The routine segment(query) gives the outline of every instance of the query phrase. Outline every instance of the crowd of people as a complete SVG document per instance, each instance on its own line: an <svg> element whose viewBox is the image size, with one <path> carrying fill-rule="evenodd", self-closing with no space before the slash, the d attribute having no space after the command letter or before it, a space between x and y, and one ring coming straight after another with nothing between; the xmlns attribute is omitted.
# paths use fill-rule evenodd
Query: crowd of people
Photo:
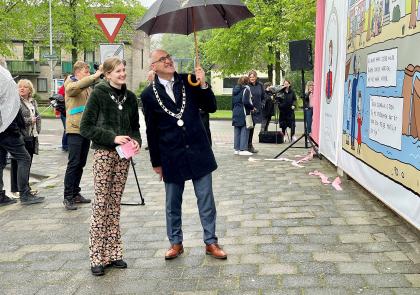
<svg viewBox="0 0 420 295"><path fill-rule="evenodd" d="M89 248L91 271L94 276L105 275L105 267L126 268L127 264L123 259L120 226L121 199L127 178L131 156L140 152L142 141L140 133L138 100L135 94L126 88L125 62L117 57L109 58L91 75L88 63L79 60L74 64L73 73L65 81L60 93L66 106L60 110L64 128L63 145L68 152L68 161L64 180L63 205L66 210L77 210L78 203L92 203L81 194L80 183L90 147L93 151L93 173L94 193L90 229ZM141 94L142 110L145 118L148 149L153 170L164 183L166 196L166 219L167 235L170 245L164 256L166 260L174 259L183 253L182 204L185 182L192 179L202 228L206 254L218 259L226 259L228 254L219 246L216 231L216 209L212 185L212 172L218 168L212 149L210 129L208 123L208 114L217 111L216 99L201 67L195 69L195 78L199 86L192 85L187 75L176 73L172 58L166 51L158 49L151 53L151 71L148 76L149 84ZM34 89L30 80L23 79L16 84L4 65L0 66L0 99L2 106L0 117L0 206L16 203L16 199L7 197L4 189L3 176L7 153L12 156L11 179L12 194L19 197L22 204L42 203L45 199L29 187L29 173L33 156L38 153L39 146L38 135L41 131L41 120L36 101L33 99ZM289 81L285 80L282 86L273 86L269 83L261 84L255 71L250 71L248 75L240 78L232 93L232 124L234 128L234 146L235 154L248 156L258 152L252 144L253 135L256 124L262 124L261 130L266 132L277 103L280 114L280 126L284 133L288 127L294 139L296 98ZM308 85L304 103L307 119L311 117L313 83ZM131 151L129 156L119 151Z"/></svg>
<svg viewBox="0 0 420 295"><path fill-rule="evenodd" d="M64 181L63 205L66 210L76 210L79 203L92 203L89 245L91 271L96 277L105 274L105 267L126 268L127 264L123 259L120 226L120 207L131 158L118 150L130 148L133 155L139 152L142 144L139 122L138 99L126 86L125 62L117 57L109 58L91 75L88 63L78 61L74 64L73 75L68 76L55 101L64 98L65 108L59 110L65 132L63 136L63 150L68 151L68 160ZM217 111L216 99L201 67L196 67L194 79L199 82L199 87L191 85L186 75L177 73L171 56L165 50L156 50L151 53L151 71L148 76L149 84L141 95L142 109L144 113L150 158L153 170L165 184L167 237L171 245L163 257L168 260L176 258L183 253L183 240L181 207L185 182L191 179L194 186L202 228L206 254L218 259L226 259L227 255L219 245L216 233L216 209L212 185L212 172L218 168L211 146L211 136L208 123L209 113ZM0 206L16 203L16 199L7 197L2 178L8 152L12 158L12 193L18 195L22 204L31 204L43 202L45 198L35 195L39 193L29 188L29 173L33 155L38 152L38 135L41 131L41 121L36 102L33 98L34 90L29 80L20 80L18 87L4 64L0 66L0 100L2 104L0 115ZM92 202L81 194L80 182L90 146L93 150L93 170L94 198ZM8 101L8 109L3 108L3 101ZM6 112L12 119L6 121Z"/></svg>
<svg viewBox="0 0 420 295"><path fill-rule="evenodd" d="M260 132L267 132L269 124L273 116L278 108L278 116L275 116L283 135L286 136L288 128L290 128L290 138L292 142L296 141L295 131L296 127L295 110L297 107L297 98L289 80L285 79L282 85L278 86L273 86L269 81L263 84L259 81L255 70L251 70L247 76L243 76L239 78L237 84L232 91L232 125L234 128L234 155L250 156L258 152L253 145L253 136L256 124L261 124L261 128ZM303 99L303 104L305 123L305 130L310 136L312 123L313 107L313 82L308 80ZM252 118L252 123L248 125L247 117Z"/></svg>

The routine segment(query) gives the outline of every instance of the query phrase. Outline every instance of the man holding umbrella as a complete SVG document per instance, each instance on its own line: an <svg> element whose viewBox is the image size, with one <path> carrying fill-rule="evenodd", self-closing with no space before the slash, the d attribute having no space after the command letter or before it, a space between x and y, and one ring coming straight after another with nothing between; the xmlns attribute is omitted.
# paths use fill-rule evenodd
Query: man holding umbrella
<svg viewBox="0 0 420 295"><path fill-rule="evenodd" d="M183 253L183 240L181 212L182 199L185 181L192 180L196 196L203 233L206 254L219 259L227 259L227 254L218 246L218 239L215 233L216 223L216 210L212 187L212 177L211 172L218 168L204 127L200 117L200 109L206 112L213 113L217 109L215 97L210 87L205 81L205 74L201 67L197 67L195 71L196 78L201 84L195 88L188 83L187 75L176 73L171 56L165 50L156 50L151 53L151 68L156 73L154 81L141 94L145 116L147 137L151 161L154 171L165 181L167 235L171 245L165 255L165 259L174 259Z"/></svg>

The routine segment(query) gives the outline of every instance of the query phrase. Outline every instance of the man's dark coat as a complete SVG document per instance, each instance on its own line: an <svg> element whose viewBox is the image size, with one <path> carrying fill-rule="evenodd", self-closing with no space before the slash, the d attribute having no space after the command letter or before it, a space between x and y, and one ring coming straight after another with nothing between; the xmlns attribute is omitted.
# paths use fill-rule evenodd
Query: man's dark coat
<svg viewBox="0 0 420 295"><path fill-rule="evenodd" d="M177 125L177 119L167 114L158 103L151 84L144 90L141 95L144 111L148 144L151 161L153 167L162 167L163 176L164 182L175 183L181 183L187 180L200 178L215 170L217 166L206 132L200 117L199 109L209 113L214 113L217 108L216 100L211 88L205 89L190 86L187 81L187 75L175 73L173 90L176 100L176 105L167 94L163 86L156 75L155 80L155 86L162 103L171 111L176 114L181 110L182 102L182 85L185 85L186 97L186 106L182 118L185 124L181 127Z"/></svg>

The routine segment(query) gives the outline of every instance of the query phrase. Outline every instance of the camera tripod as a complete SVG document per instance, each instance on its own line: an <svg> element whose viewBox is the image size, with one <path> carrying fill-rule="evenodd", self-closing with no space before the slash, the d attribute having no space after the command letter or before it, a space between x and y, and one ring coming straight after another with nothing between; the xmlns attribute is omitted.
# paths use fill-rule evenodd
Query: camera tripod
<svg viewBox="0 0 420 295"><path fill-rule="evenodd" d="M298 146L294 148L313 148L316 154L319 159L322 159L322 156L319 154L318 149L318 145L314 140L308 133L308 130L306 124L306 113L304 109L304 134L301 135L297 140L293 142L282 151L273 158L276 159L290 148L291 148L303 138L305 139L305 146Z"/></svg>
<svg viewBox="0 0 420 295"><path fill-rule="evenodd" d="M140 203L129 203L121 202L121 205L132 206L136 206L145 205L144 198L143 198L141 190L138 179L135 167L135 163L136 164L132 158L130 160L132 168L133 168L134 175L136 180L137 186L139 193L139 194L141 201Z"/></svg>

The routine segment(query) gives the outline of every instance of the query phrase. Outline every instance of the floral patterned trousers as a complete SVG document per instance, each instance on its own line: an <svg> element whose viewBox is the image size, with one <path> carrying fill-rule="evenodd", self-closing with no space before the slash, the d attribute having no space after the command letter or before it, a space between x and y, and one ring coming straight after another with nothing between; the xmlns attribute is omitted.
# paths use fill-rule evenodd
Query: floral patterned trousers
<svg viewBox="0 0 420 295"><path fill-rule="evenodd" d="M122 245L120 227L120 211L121 199L127 178L129 167L129 161L119 157L116 151L100 150L94 151L93 162L93 168L95 197L92 203L92 210L89 245L91 266L106 265L113 261L122 259Z"/></svg>

